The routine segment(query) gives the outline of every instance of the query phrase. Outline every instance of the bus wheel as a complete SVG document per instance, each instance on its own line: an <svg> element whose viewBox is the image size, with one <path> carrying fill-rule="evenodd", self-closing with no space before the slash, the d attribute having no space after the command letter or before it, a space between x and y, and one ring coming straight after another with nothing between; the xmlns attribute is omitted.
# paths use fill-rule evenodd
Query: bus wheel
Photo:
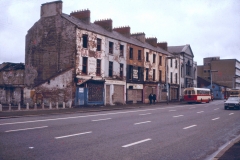
<svg viewBox="0 0 240 160"><path fill-rule="evenodd" d="M207 103L211 102L210 101L210 99L208 99Z"/></svg>

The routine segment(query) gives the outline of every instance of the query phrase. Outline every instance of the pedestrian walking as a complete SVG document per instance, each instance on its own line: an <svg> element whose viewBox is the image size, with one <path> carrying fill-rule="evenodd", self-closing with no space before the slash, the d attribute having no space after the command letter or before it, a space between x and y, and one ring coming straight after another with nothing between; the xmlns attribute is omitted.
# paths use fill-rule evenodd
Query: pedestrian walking
<svg viewBox="0 0 240 160"><path fill-rule="evenodd" d="M153 95L152 93L151 93L148 98L149 98L150 105L151 103L152 105Z"/></svg>
<svg viewBox="0 0 240 160"><path fill-rule="evenodd" d="M153 94L153 104L155 104L156 98L156 94Z"/></svg>

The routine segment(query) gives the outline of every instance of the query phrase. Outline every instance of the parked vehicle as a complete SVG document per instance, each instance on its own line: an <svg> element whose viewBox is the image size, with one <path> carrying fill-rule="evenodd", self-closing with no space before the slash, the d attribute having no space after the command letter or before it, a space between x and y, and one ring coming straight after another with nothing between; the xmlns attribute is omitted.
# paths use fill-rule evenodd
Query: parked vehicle
<svg viewBox="0 0 240 160"><path fill-rule="evenodd" d="M239 96L240 98L240 89L227 89L225 95L225 99L227 99L231 96Z"/></svg>
<svg viewBox="0 0 240 160"><path fill-rule="evenodd" d="M210 102L212 98L211 96L210 89L202 88L198 88L190 87L192 88L188 88L184 89L184 101L188 102L189 103L199 103L204 102L208 103Z"/></svg>
<svg viewBox="0 0 240 160"><path fill-rule="evenodd" d="M240 109L240 97L238 96L231 96L227 99L228 100L224 102L224 108L225 110L230 109Z"/></svg>

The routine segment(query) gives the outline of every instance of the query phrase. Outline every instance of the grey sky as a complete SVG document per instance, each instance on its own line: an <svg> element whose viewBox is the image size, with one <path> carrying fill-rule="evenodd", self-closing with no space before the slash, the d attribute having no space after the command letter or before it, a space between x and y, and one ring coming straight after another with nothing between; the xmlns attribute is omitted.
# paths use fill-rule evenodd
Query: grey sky
<svg viewBox="0 0 240 160"><path fill-rule="evenodd" d="M164 1L158 0L78 0L63 0L63 13L70 14L73 10L89 9L91 12L91 22L101 19L111 18L113 21L113 27L126 26L131 26L131 33L144 32L147 37L157 37L158 42L167 41L169 46L175 46L179 45L190 44L195 57L194 60L201 66L203 62L203 58L207 57L218 56L222 59L236 59L240 60L240 0L168 0ZM40 17L40 7L42 3L50 2L52 0L0 0L0 63L7 62L25 62L25 36L28 30Z"/></svg>

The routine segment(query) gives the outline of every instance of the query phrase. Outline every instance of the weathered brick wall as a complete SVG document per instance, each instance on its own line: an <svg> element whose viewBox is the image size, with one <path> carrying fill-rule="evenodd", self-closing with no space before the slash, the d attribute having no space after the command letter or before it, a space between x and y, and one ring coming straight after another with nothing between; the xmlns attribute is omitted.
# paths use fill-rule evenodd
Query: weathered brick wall
<svg viewBox="0 0 240 160"><path fill-rule="evenodd" d="M55 16L47 17L43 17L38 21L34 25L28 32L26 36L25 61L26 65L25 66L25 83L27 87L34 86L44 82L52 77L53 77L70 68L74 67L75 56L76 48L76 30L74 25L60 16L59 14Z"/></svg>
<svg viewBox="0 0 240 160"><path fill-rule="evenodd" d="M72 79L73 69L70 70L65 72L60 75L53 78L39 86L34 88L35 89L29 90L25 89L25 94L24 100L25 98L25 103L30 103L28 104L32 105L35 103L39 104L43 103L47 106L48 106L50 102L54 105L58 102L60 106L64 102L69 104L70 102L74 102L75 95L74 97L75 89Z"/></svg>
<svg viewBox="0 0 240 160"><path fill-rule="evenodd" d="M11 103L13 105L18 105L18 103L22 103L23 101L23 97L22 99L23 93L23 88L15 88L11 87L13 88L0 88L0 104L5 104L7 105Z"/></svg>
<svg viewBox="0 0 240 160"><path fill-rule="evenodd" d="M24 83L24 70L22 69L23 70L18 70L2 71L0 73L0 85L23 85Z"/></svg>

